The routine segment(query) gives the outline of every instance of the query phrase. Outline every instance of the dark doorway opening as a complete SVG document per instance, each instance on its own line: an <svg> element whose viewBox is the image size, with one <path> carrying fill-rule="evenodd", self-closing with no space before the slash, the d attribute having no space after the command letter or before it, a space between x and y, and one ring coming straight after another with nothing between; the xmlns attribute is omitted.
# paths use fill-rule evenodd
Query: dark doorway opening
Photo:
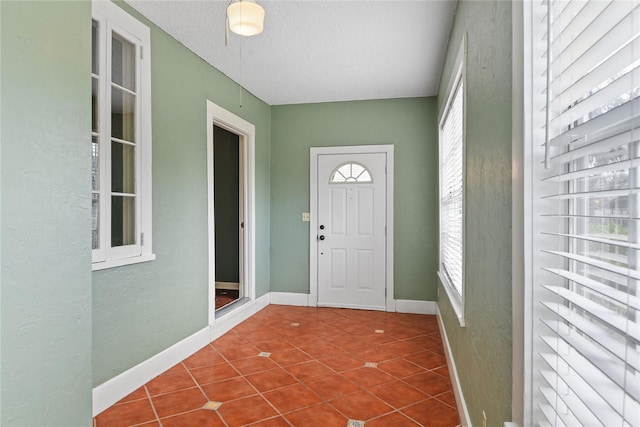
<svg viewBox="0 0 640 427"><path fill-rule="evenodd" d="M243 220L243 194L241 162L241 150L239 136L218 126L214 126L214 213L215 235L215 308L217 310L243 298L242 262Z"/></svg>

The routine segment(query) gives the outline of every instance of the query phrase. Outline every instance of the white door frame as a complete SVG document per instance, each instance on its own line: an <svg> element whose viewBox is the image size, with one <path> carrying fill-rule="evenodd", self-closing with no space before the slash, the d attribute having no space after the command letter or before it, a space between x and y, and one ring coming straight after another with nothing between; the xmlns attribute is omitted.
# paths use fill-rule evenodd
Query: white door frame
<svg viewBox="0 0 640 427"><path fill-rule="evenodd" d="M386 311L395 312L394 285L394 253L393 249L394 235L394 144L384 145L344 146L322 147L310 147L310 226L309 233L310 255L310 283L309 306L317 306L318 298L318 275L317 244L318 224L317 220L318 198L318 187L317 176L318 156L328 154L347 154L380 153L386 154L386 231L386 276L385 280L386 292Z"/></svg>
<svg viewBox="0 0 640 427"><path fill-rule="evenodd" d="M208 281L208 313L209 325L213 325L215 321L215 239L214 180L213 143L213 129L214 125L229 131L239 136L240 149L244 187L243 203L244 209L244 240L242 245L245 249L240 277L244 279L242 284L243 288L242 292L243 296L255 301L255 126L212 102L207 99L207 176L208 198L208 262L209 266Z"/></svg>

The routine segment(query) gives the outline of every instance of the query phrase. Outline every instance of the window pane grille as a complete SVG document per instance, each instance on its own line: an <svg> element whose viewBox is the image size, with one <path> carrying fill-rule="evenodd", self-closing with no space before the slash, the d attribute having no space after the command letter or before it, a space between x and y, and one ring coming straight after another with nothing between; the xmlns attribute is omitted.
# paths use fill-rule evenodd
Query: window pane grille
<svg viewBox="0 0 640 427"><path fill-rule="evenodd" d="M99 26L98 21L92 20L92 74L99 74L98 70L99 64L99 48L98 50L99 42Z"/></svg>
<svg viewBox="0 0 640 427"><path fill-rule="evenodd" d="M112 196L111 235L111 246L115 247L127 245L131 245L137 243L135 238L136 232L135 219L136 215L135 208L135 198L124 196Z"/></svg>
<svg viewBox="0 0 640 427"><path fill-rule="evenodd" d="M357 163L347 163L339 166L331 175L330 182L331 184L348 183L372 183L372 178L370 173L364 166Z"/></svg>
<svg viewBox="0 0 640 427"><path fill-rule="evenodd" d="M99 225L100 217L100 211L99 194L94 193L92 196L92 249L98 249L100 246L100 229Z"/></svg>
<svg viewBox="0 0 640 427"><path fill-rule="evenodd" d="M111 159L111 173L112 183L111 181L112 192L117 193L126 193L130 195L135 195L135 147L128 144L116 142L112 142Z"/></svg>
<svg viewBox="0 0 640 427"><path fill-rule="evenodd" d="M100 110L99 105L99 92L98 94L99 86L98 75L93 75L92 78L92 132L98 132L99 128L99 114Z"/></svg>
<svg viewBox="0 0 640 427"><path fill-rule="evenodd" d="M99 192L100 188L100 155L99 136L93 136L92 139L92 148L91 146L92 154L92 192Z"/></svg>
<svg viewBox="0 0 640 427"><path fill-rule="evenodd" d="M135 95L114 86L111 91L111 119L112 137L129 142L135 142L135 114L136 104Z"/></svg>
<svg viewBox="0 0 640 427"><path fill-rule="evenodd" d="M135 58L136 46L128 41L120 35L113 31L112 36L112 60L111 64L112 70L112 82L117 85L131 91L136 91L136 62Z"/></svg>

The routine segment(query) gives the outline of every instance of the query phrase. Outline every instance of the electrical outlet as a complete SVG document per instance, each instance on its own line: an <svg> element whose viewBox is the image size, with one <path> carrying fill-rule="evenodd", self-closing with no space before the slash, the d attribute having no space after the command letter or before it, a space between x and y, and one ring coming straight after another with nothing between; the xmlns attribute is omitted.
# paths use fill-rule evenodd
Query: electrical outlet
<svg viewBox="0 0 640 427"><path fill-rule="evenodd" d="M309 222L310 220L310 213L302 213L302 221L305 222Z"/></svg>
<svg viewBox="0 0 640 427"><path fill-rule="evenodd" d="M482 411L483 417L482 427L487 427L487 417L485 412L484 410Z"/></svg>

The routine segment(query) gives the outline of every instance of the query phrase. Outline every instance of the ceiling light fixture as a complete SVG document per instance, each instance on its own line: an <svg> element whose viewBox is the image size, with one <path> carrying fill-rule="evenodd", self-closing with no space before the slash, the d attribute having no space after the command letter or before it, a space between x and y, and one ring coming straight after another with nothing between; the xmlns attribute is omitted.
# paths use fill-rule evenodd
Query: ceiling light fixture
<svg viewBox="0 0 640 427"><path fill-rule="evenodd" d="M235 0L227 7L227 17L230 30L237 34L245 36L251 36L259 34L263 31L263 25L265 13L264 9L253 0Z"/></svg>

